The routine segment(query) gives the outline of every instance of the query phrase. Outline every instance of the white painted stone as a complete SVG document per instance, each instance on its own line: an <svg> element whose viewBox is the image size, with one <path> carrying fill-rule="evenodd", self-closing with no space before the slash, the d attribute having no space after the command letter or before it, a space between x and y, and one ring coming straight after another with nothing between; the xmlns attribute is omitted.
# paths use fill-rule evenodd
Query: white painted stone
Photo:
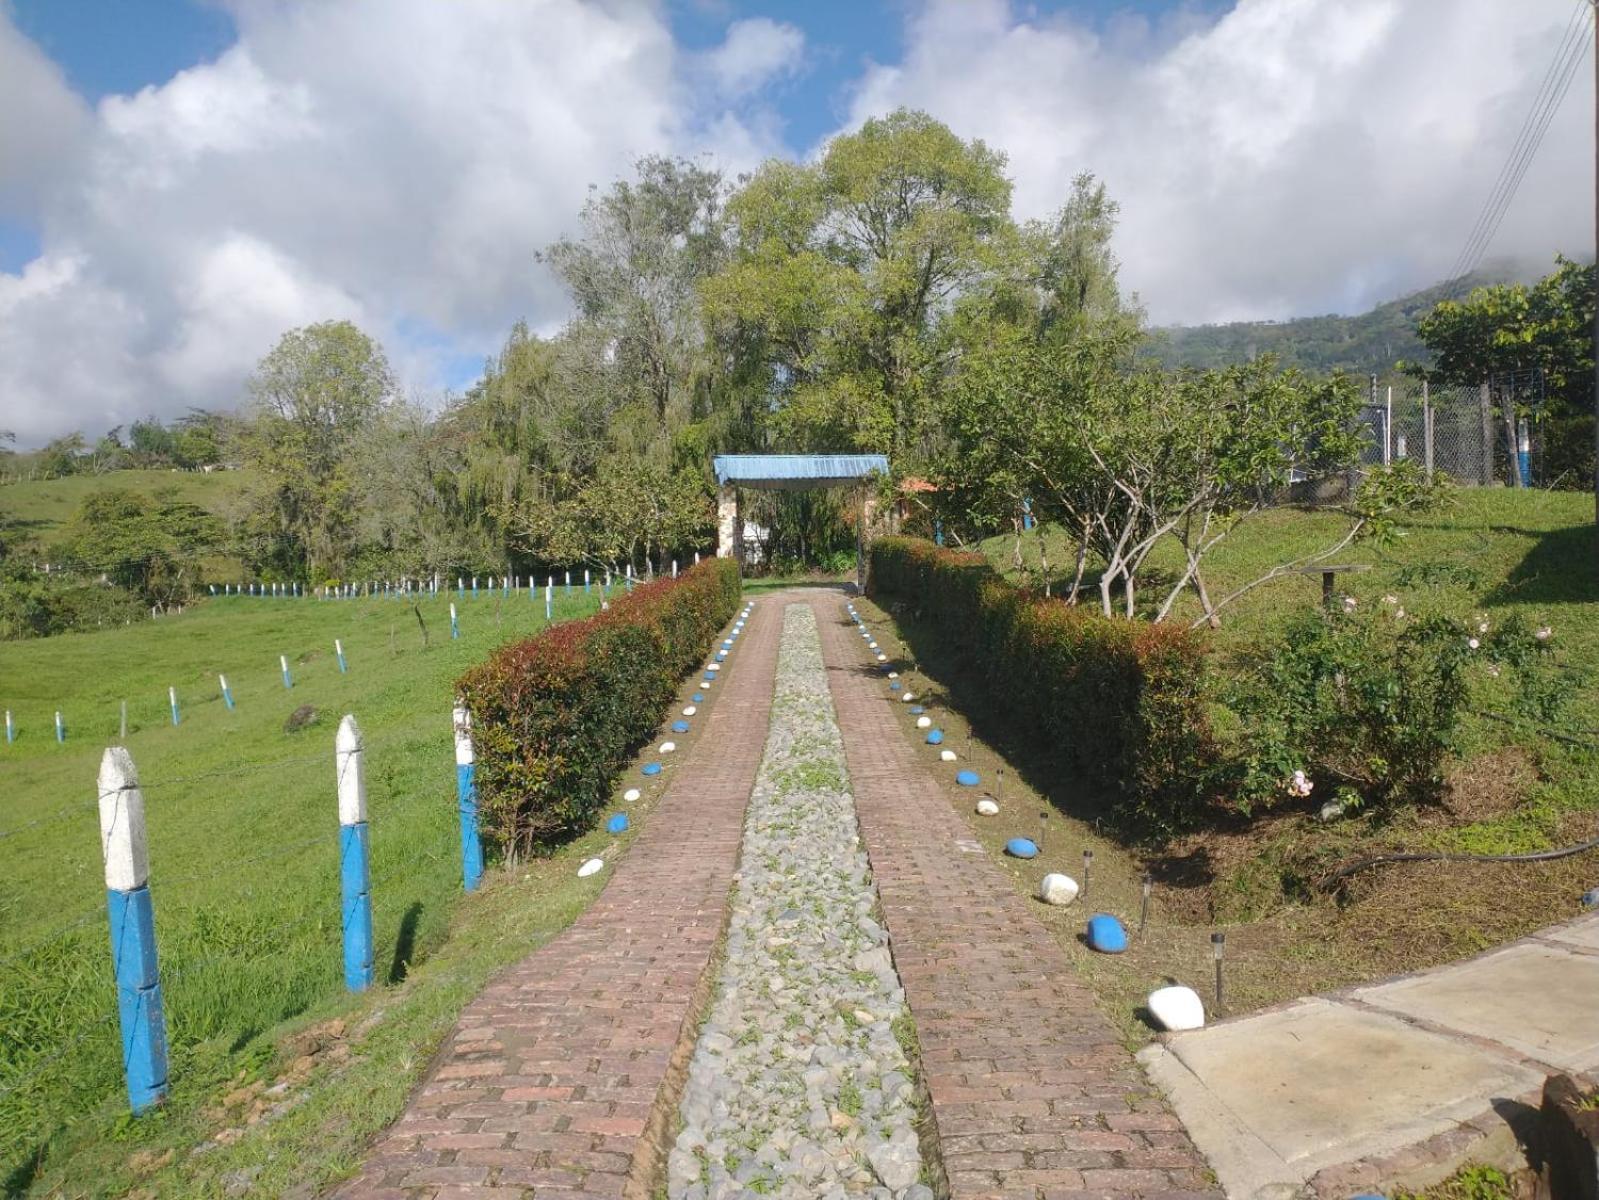
<svg viewBox="0 0 1599 1200"><path fill-rule="evenodd" d="M641 791L637 788L629 788L624 792L623 799L628 802L634 802L641 798Z"/></svg>
<svg viewBox="0 0 1599 1200"><path fill-rule="evenodd" d="M598 858L591 858L583 863L578 869L577 874L579 878L590 876L596 873L602 869L604 865L603 859Z"/></svg>
<svg viewBox="0 0 1599 1200"><path fill-rule="evenodd" d="M887 677L891 680L899 678L899 672L889 672Z"/></svg>
<svg viewBox="0 0 1599 1200"><path fill-rule="evenodd" d="M1060 873L1049 873L1044 876L1039 885L1038 895L1041 900L1052 905L1066 905L1071 903L1077 898L1080 889L1078 883L1070 876Z"/></svg>
<svg viewBox="0 0 1599 1200"><path fill-rule="evenodd" d="M98 801L107 889L126 892L147 884L149 872L143 800L131 754L125 747L110 747L104 753L98 779Z"/></svg>
<svg viewBox="0 0 1599 1200"><path fill-rule="evenodd" d="M682 710L682 716L689 717L695 715L697 711L697 706L693 705L687 705Z"/></svg>
<svg viewBox="0 0 1599 1200"><path fill-rule="evenodd" d="M1185 986L1168 986L1149 993L1146 1003L1151 1014L1163 1028L1172 1031L1199 1030L1205 1023L1204 1003L1194 990Z"/></svg>
<svg viewBox="0 0 1599 1200"><path fill-rule="evenodd" d="M918 729L929 729L932 725L932 719L925 715L917 718L916 725Z"/></svg>
<svg viewBox="0 0 1599 1200"><path fill-rule="evenodd" d="M877 661L882 662L886 662L887 658L886 654L880 653L876 656Z"/></svg>
<svg viewBox="0 0 1599 1200"><path fill-rule="evenodd" d="M909 703L915 699L913 693L906 691L900 697L901 702Z"/></svg>
<svg viewBox="0 0 1599 1200"><path fill-rule="evenodd" d="M341 720L336 737L336 768L340 825L347 826L367 821L367 803L362 735L353 714L346 714Z"/></svg>
<svg viewBox="0 0 1599 1200"><path fill-rule="evenodd" d="M706 670L712 672L717 672L722 668L720 663L713 662L707 665Z"/></svg>
<svg viewBox="0 0 1599 1200"><path fill-rule="evenodd" d="M676 748L675 742L671 741L666 741L661 744L659 748L659 752L665 754L674 752Z"/></svg>
<svg viewBox="0 0 1599 1200"><path fill-rule="evenodd" d="M976 811L979 815L992 816L999 814L999 807L996 802L991 799L985 797L977 802L976 807Z"/></svg>
<svg viewBox="0 0 1599 1200"><path fill-rule="evenodd" d="M953 762L957 761L957 754L953 750L945 749L940 752L940 759L944 762Z"/></svg>

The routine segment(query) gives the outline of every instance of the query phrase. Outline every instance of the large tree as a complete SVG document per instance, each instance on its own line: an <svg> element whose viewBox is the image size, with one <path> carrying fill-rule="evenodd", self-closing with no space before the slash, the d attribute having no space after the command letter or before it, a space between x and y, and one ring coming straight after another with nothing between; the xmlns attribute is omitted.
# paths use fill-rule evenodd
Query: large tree
<svg viewBox="0 0 1599 1200"><path fill-rule="evenodd" d="M354 466L356 442L395 395L395 383L382 348L351 322L324 322L288 332L262 360L250 382L256 420L245 445L251 461L266 476L271 488L257 522L257 564L290 575L334 576L346 568L355 545L358 488Z"/></svg>

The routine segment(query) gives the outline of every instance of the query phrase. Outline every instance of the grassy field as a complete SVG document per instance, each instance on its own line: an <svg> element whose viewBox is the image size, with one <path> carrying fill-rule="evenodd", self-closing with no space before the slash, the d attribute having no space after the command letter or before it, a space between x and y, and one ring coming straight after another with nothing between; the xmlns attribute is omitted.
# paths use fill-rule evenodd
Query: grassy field
<svg viewBox="0 0 1599 1200"><path fill-rule="evenodd" d="M83 501L90 496L111 489L129 490L153 496L159 491L170 490L180 498L225 516L239 509L257 477L248 470L214 472L210 474L175 470L122 470L99 475L78 475L49 480L16 482L0 486L0 526L10 526L17 534L37 540L47 548L60 542L64 528Z"/></svg>
<svg viewBox="0 0 1599 1200"><path fill-rule="evenodd" d="M1147 991L1173 979L1210 993L1210 931L1227 930L1229 1015L1301 995L1466 956L1580 911L1580 893L1599 883L1599 854L1540 864L1410 864L1366 872L1339 897L1306 894L1299 884L1309 863L1320 867L1389 849L1516 853L1587 840L1599 819L1599 574L1590 495L1488 490L1462 492L1450 508L1413 522L1406 536L1387 546L1357 545L1337 561L1370 565L1368 571L1341 577L1340 590L1370 604L1395 593L1411 611L1441 610L1499 620L1513 611L1553 628L1556 651L1576 688L1557 727L1545 729L1474 715L1449 774L1447 802L1433 808L1319 824L1304 806L1204 831L1157 849L1127 845L1108 835L1096 820L1097 801L1044 747L1028 743L984 710L979 684L906 613L864 607L910 688L925 698L952 747L998 788L1004 816L992 821L971 817L974 830L1027 895L1047 870L1082 876L1082 851L1095 851L1088 910L1118 913L1136 926L1144 871L1156 879L1149 930L1122 956L1095 955L1079 944L1083 907L1037 910L1134 1045L1151 1035L1138 1010ZM1240 529L1210 570L1213 594L1246 581L1284 559L1308 553L1336 536L1336 517L1284 509ZM1293 610L1319 601L1319 578L1269 583L1230 611L1215 637L1219 670L1247 645L1274 636ZM999 855L1005 840L1018 834L1039 839L1045 853L1026 864ZM983 546L999 568L1010 570L1013 539L1001 537ZM1025 564L1037 572L1036 533L1024 537ZM1071 562L1063 541L1049 546L1051 564ZM951 802L969 812L972 797L951 785ZM1493 712L1492 692L1475 697L1482 712ZM906 718L906 736L922 740Z"/></svg>
<svg viewBox="0 0 1599 1200"><path fill-rule="evenodd" d="M450 713L453 680L492 647L545 626L544 605L520 595L459 601L461 638L451 641L445 598L421 603L431 640L426 649L412 607L395 601L222 600L130 628L0 645L0 707L10 708L19 734L14 745L0 744L0 1133L0 1190L22 1190L43 1164L43 1180L63 1161L95 1162L95 1172L62 1168L81 1183L125 1159L160 1127L213 1119L218 1088L238 1074L268 1070L278 1055L283 1023L312 1014L378 1011L386 991L447 942L461 894ZM172 1062L174 1102L156 1121L123 1124L118 1035L108 961L94 782L103 748L116 739L123 700L147 809L151 871ZM342 992L332 735L343 712L355 713L366 737L379 995L352 1006ZM472 898L484 917L451 953L451 972L399 1023L444 1021L491 969L542 929L560 928L583 901L566 877L535 902ZM427 1053L401 1039L390 1046L386 1072L365 1084L394 1106ZM591 611L598 604L580 590L557 599L557 621ZM283 729L289 713L307 703L317 709L316 723L294 734ZM217 673L226 673L238 708L228 712L218 692ZM177 688L183 719L174 728L167 707L167 687ZM342 638L350 673L338 673L333 638ZM295 686L283 688L278 655L288 656ZM59 708L69 736L57 745L51 723Z"/></svg>

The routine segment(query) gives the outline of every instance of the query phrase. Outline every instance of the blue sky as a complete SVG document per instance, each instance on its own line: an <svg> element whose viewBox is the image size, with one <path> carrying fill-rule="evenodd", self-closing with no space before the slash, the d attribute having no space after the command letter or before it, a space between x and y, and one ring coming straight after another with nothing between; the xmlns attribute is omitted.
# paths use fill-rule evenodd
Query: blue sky
<svg viewBox="0 0 1599 1200"><path fill-rule="evenodd" d="M410 393L430 402L470 381L519 318L544 335L560 330L571 302L536 254L556 238L576 233L586 190L624 177L641 154L695 156L734 178L771 156L802 157L871 116L917 108L1008 155L1016 217L1049 219L1082 171L1098 175L1120 207L1120 277L1157 325L1357 311L1440 279L1458 254L1580 0L808 0L0 0L0 424L30 442L78 427L92 433L141 416L237 405L251 368L285 330L320 319L352 319L382 341ZM1579 76L1491 249L1527 263L1590 252L1592 72Z"/></svg>

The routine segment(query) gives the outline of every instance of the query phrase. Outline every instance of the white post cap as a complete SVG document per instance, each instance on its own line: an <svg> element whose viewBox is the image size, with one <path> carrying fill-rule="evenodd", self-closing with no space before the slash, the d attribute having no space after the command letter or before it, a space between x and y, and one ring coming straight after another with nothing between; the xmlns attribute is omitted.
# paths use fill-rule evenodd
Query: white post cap
<svg viewBox="0 0 1599 1200"><path fill-rule="evenodd" d="M472 765L475 760L471 734L471 720L469 710L458 700L453 710L454 739L456 763L460 765Z"/></svg>
<svg viewBox="0 0 1599 1200"><path fill-rule="evenodd" d="M123 747L109 747L104 753L98 779L98 802L107 889L124 892L135 890L148 882L149 871L143 799L138 784L135 766L129 751Z"/></svg>
<svg viewBox="0 0 1599 1200"><path fill-rule="evenodd" d="M346 714L342 719L336 735L336 765L340 824L346 826L365 822L367 818L366 790L364 776L363 739L354 715Z"/></svg>

